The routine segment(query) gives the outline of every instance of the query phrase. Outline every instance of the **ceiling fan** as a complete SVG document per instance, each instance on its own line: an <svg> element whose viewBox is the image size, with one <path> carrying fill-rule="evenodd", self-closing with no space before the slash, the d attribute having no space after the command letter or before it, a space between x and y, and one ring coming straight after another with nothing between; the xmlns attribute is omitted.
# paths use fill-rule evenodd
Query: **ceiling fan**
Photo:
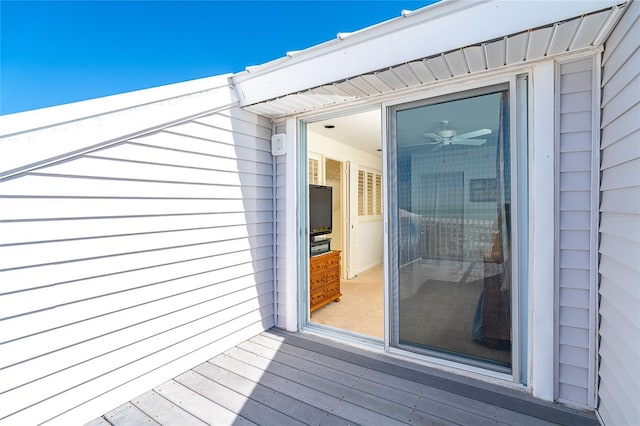
<svg viewBox="0 0 640 426"><path fill-rule="evenodd" d="M457 131L452 129L448 129L449 120L442 120L440 122L443 128L435 133L425 133L422 135L432 141L425 144L430 144L442 146L453 145L468 145L477 146L485 144L487 140L485 139L477 139L477 137L484 136L492 133L491 129L484 128L462 134L457 134Z"/></svg>

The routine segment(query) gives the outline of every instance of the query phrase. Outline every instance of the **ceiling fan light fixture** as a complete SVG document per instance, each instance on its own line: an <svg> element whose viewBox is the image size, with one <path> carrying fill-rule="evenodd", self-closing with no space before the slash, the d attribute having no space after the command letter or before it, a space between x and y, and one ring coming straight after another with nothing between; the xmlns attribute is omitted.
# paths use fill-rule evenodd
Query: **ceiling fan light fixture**
<svg viewBox="0 0 640 426"><path fill-rule="evenodd" d="M444 138L451 138L457 136L457 132L454 130L450 129L446 129L438 132L439 135Z"/></svg>
<svg viewBox="0 0 640 426"><path fill-rule="evenodd" d="M436 131L437 133L428 132L423 134L430 142L426 142L427 145L436 145L440 146L457 145L462 145L479 146L484 144L488 141L485 139L477 139L477 137L492 134L492 129L484 128L460 134L456 130L446 128L450 121L446 120L441 120L442 129Z"/></svg>

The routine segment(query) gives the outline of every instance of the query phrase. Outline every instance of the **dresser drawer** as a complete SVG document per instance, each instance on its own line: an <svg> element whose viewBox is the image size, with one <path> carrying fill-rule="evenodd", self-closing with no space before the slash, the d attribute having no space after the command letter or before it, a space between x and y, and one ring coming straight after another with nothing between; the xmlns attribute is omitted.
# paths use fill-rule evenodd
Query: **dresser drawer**
<svg viewBox="0 0 640 426"><path fill-rule="evenodd" d="M311 258L312 260L310 263L310 272L311 274L323 272L326 270L327 266L327 260L323 258Z"/></svg>
<svg viewBox="0 0 640 426"><path fill-rule="evenodd" d="M335 255L332 255L326 259L327 267L328 269L334 267L338 267L339 269L340 262L340 258L339 254L336 253Z"/></svg>
<svg viewBox="0 0 640 426"><path fill-rule="evenodd" d="M312 275L310 279L310 288L312 291L316 289L324 286L327 282L327 276L324 274L315 274L317 275Z"/></svg>
<svg viewBox="0 0 640 426"><path fill-rule="evenodd" d="M311 305L315 305L324 301L327 297L327 289L325 288L321 288L323 289L318 289L311 293L310 297L310 301Z"/></svg>
<svg viewBox="0 0 640 426"><path fill-rule="evenodd" d="M326 283L331 283L337 281L339 281L340 277L340 273L339 269L334 268L332 269L327 271L325 275L326 279Z"/></svg>
<svg viewBox="0 0 640 426"><path fill-rule="evenodd" d="M341 295L340 294L340 286L339 282L337 283L329 284L325 289L325 296L326 298L330 298Z"/></svg>

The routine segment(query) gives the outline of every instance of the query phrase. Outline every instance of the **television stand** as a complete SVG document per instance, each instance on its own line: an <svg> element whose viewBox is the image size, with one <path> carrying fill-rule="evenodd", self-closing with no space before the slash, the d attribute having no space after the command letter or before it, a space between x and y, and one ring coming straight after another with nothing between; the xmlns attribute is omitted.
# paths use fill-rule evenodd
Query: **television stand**
<svg viewBox="0 0 640 426"><path fill-rule="evenodd" d="M310 256L315 256L323 254L331 251L330 246L331 238L315 240L312 238L310 245Z"/></svg>

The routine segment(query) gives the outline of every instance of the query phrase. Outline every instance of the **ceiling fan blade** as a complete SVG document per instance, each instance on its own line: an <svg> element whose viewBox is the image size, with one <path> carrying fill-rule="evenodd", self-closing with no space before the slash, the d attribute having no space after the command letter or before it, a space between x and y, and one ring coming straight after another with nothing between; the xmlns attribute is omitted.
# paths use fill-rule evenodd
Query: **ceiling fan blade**
<svg viewBox="0 0 640 426"><path fill-rule="evenodd" d="M478 146L482 145L486 143L486 139L465 139L459 140L455 139L452 144L459 145L467 145Z"/></svg>
<svg viewBox="0 0 640 426"><path fill-rule="evenodd" d="M491 129L483 128L485 129L481 129L466 133L458 135L453 138L456 141L462 139L471 139L476 137L481 136L487 135L492 133Z"/></svg>
<svg viewBox="0 0 640 426"><path fill-rule="evenodd" d="M444 139L444 138L437 134L433 133L425 133L422 135L429 139L436 141L438 141L435 143L440 143L445 140Z"/></svg>

